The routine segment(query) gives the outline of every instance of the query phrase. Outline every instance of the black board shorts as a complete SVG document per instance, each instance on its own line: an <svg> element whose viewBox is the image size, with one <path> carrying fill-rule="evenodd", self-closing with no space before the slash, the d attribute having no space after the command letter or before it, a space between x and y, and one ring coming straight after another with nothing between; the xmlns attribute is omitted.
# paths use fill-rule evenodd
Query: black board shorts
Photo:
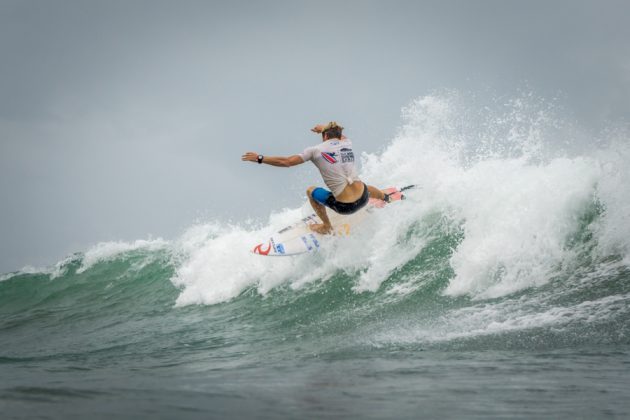
<svg viewBox="0 0 630 420"><path fill-rule="evenodd" d="M360 198L354 202L350 203L345 203L337 201L331 192L322 188L316 188L312 193L312 197L317 201L336 212L344 215L353 214L365 206L369 200L369 192L364 183L364 189Z"/></svg>

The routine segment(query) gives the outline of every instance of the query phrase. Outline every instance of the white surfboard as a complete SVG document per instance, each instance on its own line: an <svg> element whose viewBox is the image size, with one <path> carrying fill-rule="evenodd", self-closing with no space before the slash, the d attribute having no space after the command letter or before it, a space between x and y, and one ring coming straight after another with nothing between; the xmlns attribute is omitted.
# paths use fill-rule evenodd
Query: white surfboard
<svg viewBox="0 0 630 420"><path fill-rule="evenodd" d="M321 219L314 213L282 229L266 241L255 246L251 252L259 255L268 256L292 256L315 251L320 247L322 238L330 235L322 235L311 230L309 225L322 223ZM350 236L357 226L373 211L386 205L384 201L371 198L368 204L360 210L350 215L342 215L330 210L326 210L333 227L333 236ZM412 187L412 186L399 189L393 187L382 190L390 195L390 203L404 199L402 191Z"/></svg>

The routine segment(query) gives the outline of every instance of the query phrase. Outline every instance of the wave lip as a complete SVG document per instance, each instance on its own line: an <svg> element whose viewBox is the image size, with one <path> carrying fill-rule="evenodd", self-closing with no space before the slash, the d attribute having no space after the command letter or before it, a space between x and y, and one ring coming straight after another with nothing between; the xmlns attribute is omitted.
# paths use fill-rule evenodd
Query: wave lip
<svg viewBox="0 0 630 420"><path fill-rule="evenodd" d="M160 238L152 240L137 240L133 242L125 242L121 241L111 242L103 242L98 244L90 249L83 255L81 265L77 271L79 273L86 271L96 264L102 262L110 260L131 252L141 250L148 253L165 249L169 247L170 243Z"/></svg>

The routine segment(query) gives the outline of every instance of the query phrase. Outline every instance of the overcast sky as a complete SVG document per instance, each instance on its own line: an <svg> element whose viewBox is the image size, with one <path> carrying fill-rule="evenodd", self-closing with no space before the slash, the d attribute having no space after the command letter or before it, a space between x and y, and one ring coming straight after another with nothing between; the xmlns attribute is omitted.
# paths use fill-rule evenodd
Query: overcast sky
<svg viewBox="0 0 630 420"><path fill-rule="evenodd" d="M416 97L444 88L472 92L491 91L509 95L525 84L544 98L561 95L564 106L585 126L630 116L630 2L624 1L294 1L125 1L0 0L0 273L28 265L45 265L100 241L155 237L174 238L197 219L239 220L249 216L265 219L271 210L301 205L304 187L318 181L314 167L280 169L240 163L240 154L250 150L272 155L295 154L319 139L307 131L315 123L334 119L344 123L358 150L376 152L392 137L400 123L400 109Z"/></svg>

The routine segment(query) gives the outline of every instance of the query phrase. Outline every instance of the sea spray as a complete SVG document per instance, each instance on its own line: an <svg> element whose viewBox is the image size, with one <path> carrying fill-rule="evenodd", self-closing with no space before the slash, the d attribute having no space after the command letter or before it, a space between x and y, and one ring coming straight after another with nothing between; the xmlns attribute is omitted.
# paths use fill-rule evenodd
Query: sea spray
<svg viewBox="0 0 630 420"><path fill-rule="evenodd" d="M549 145L557 134L571 132L546 105L528 95L500 103L500 107L470 107L465 98L453 92L419 98L403 110L403 122L397 134L381 152L361 155L361 177L368 183L379 186L417 184L418 188L408 192L408 199L379 210L349 238L323 238L324 246L316 253L290 258L264 258L251 253L252 246L310 211L308 203L297 201L296 208L276 210L268 220L230 225L216 221L195 224L174 240L153 239L99 244L83 253L78 253L47 269L30 268L1 276L10 288L23 279L58 281L112 289L137 276L156 275L155 281L167 282L171 288L161 300L176 293L168 307L179 309L194 306L263 301L272 306L279 304L297 314L320 298L338 302L343 295L343 318L353 316L370 331L357 341L394 342L396 337L381 340L381 327L400 336L400 342L419 339L425 343L493 334L500 330L510 331L562 324L574 314L577 320L591 308L599 314L588 319L598 322L612 314L604 306L627 303L628 244L627 232L630 197L626 194L628 149L619 138L584 152L566 150L567 139L555 139L564 147ZM375 316L385 310L384 322L401 324L400 315L416 320L403 332L359 318ZM321 322L336 315L324 311L312 316L310 322Z"/></svg>
<svg viewBox="0 0 630 420"><path fill-rule="evenodd" d="M278 209L267 220L229 224L216 221L197 223L173 240L154 239L104 243L71 255L51 267L30 267L0 276L0 369L3 379L0 396L6 407L32 407L44 416L69 407L75 416L142 414L170 417L192 416L231 417L334 417L387 418L395 411L401 417L440 416L456 397L467 410L450 409L454 417L470 416L503 418L515 412L526 418L628 416L627 394L630 333L629 182L627 137L620 134L581 148L572 143L574 131L546 103L527 94L481 106L463 95L451 92L422 97L407 106L399 133L378 153L362 155L362 180L379 186L417 184L406 200L375 212L351 236L323 238L320 252L291 258L265 258L250 253L252 246L311 210L300 196L292 209Z"/></svg>
<svg viewBox="0 0 630 420"><path fill-rule="evenodd" d="M448 295L465 295L475 299L504 296L526 288L546 284L573 253L567 246L567 240L579 227L580 215L596 200L602 201L611 217L623 222L630 199L622 202L611 191L623 184L628 174L610 170L611 162L604 163L601 156L570 155L564 148L571 140L552 137L572 132L553 112L553 107L528 93L496 105L472 108L461 94L449 93L418 98L403 110L403 123L396 136L380 154L362 154L361 177L366 183L383 186L416 183L420 188L408 194L409 200L375 213L354 237L329 242L318 254L293 258L267 259L249 254L251 246L299 217L300 209L286 209L273 214L265 226L255 229L238 226L227 227L191 252L179 268L173 282L183 290L177 304L203 303L212 304L232 299L251 287L264 294L280 285L299 288L314 281L325 281L338 272L351 276L355 293L374 292L398 269L414 258L429 242L431 234L425 221L437 214L450 221L452 229L460 229L464 234L448 256L453 275L442 292ZM598 221L603 243L614 237L615 232L606 221ZM407 233L417 225L425 225L425 231L416 229L411 237ZM600 153L615 155L615 149ZM300 212L308 211L306 203ZM560 148L549 143L565 145Z"/></svg>

